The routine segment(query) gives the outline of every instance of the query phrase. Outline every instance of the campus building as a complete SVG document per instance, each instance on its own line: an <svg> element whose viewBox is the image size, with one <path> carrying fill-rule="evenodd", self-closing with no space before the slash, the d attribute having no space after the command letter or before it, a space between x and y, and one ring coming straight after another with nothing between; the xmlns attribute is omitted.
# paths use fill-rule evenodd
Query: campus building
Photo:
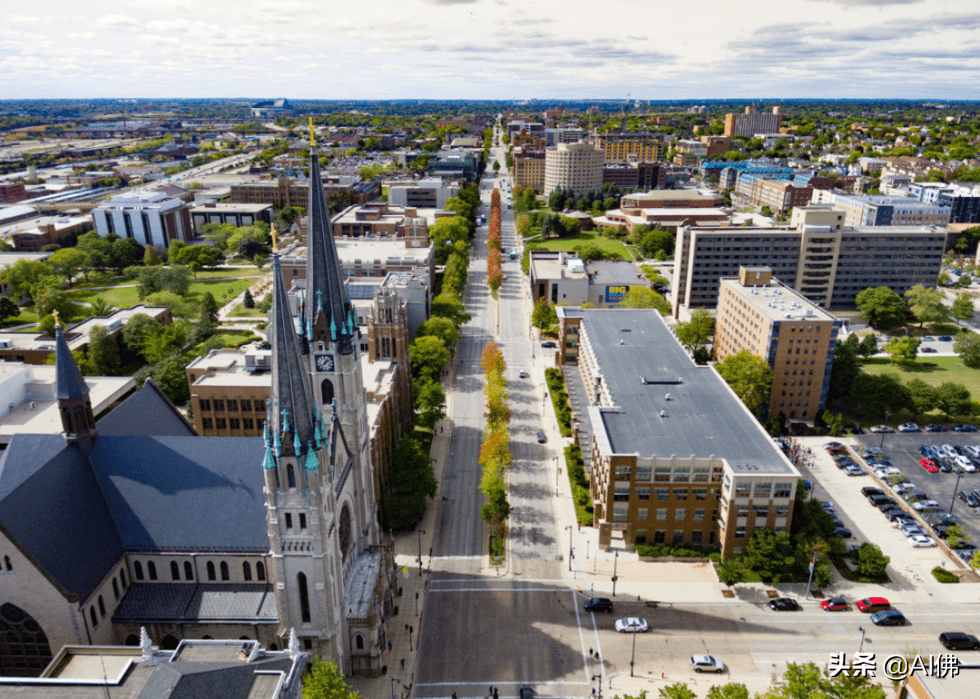
<svg viewBox="0 0 980 699"><path fill-rule="evenodd" d="M724 558L743 553L755 530L763 527L777 532L790 530L798 472L712 365L697 366L677 341L658 312L646 309L592 310L558 306L563 358L578 363L587 402L572 429L590 438L580 445L591 467L590 490L600 545L608 548L614 535L626 543L718 545Z"/></svg>
<svg viewBox="0 0 980 699"><path fill-rule="evenodd" d="M168 249L171 242L178 240L188 242L194 235L187 203L159 192L144 190L137 191L116 195L93 210L92 214L97 234L103 237L113 233L120 237L134 240L142 246L151 245L161 251Z"/></svg>
<svg viewBox="0 0 980 699"><path fill-rule="evenodd" d="M600 191L602 186L604 156L602 150L587 142L565 143L545 149L545 170L543 195L548 196L556 190L571 191L577 196Z"/></svg>
<svg viewBox="0 0 980 699"><path fill-rule="evenodd" d="M514 186L532 189L536 192L542 192L544 187L545 169L545 153L543 149L532 149L528 147L516 147L513 151L513 158L511 171Z"/></svg>
<svg viewBox="0 0 980 699"><path fill-rule="evenodd" d="M858 195L850 195L831 190L814 191L813 203L830 205L844 212L844 225L848 227L869 226L946 226L950 223L951 207L937 202L920 201L904 196Z"/></svg>
<svg viewBox="0 0 980 699"><path fill-rule="evenodd" d="M620 260L604 260L584 261L578 258L576 253L560 251L535 250L530 253L529 264L530 285L534 302L541 298L547 299L549 303L575 306L590 302L596 307L618 307L631 287L651 288L650 280L631 262Z"/></svg>
<svg viewBox="0 0 980 699"><path fill-rule="evenodd" d="M771 113L759 113L754 106L746 106L743 114L725 114L724 136L729 138L744 136L751 137L757 134L774 134L779 132L782 118L781 108L777 106L773 107Z"/></svg>
<svg viewBox="0 0 980 699"><path fill-rule="evenodd" d="M662 140L659 135L650 133L630 133L605 133L596 135L595 139L596 147L603 150L605 161L610 162L628 162L632 161L645 162L659 161L662 153Z"/></svg>
<svg viewBox="0 0 980 699"><path fill-rule="evenodd" d="M741 267L737 279L721 279L714 338L714 356L718 360L745 350L765 359L774 371L767 414L811 421L825 409L836 340L841 321L826 311L772 277L772 271L767 267Z"/></svg>

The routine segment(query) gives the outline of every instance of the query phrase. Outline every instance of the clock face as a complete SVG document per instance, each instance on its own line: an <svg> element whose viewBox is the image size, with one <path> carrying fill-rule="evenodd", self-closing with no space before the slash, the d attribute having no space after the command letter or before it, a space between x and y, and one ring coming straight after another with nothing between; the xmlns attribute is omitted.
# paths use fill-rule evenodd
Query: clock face
<svg viewBox="0 0 980 699"><path fill-rule="evenodd" d="M318 371L333 371L334 363L332 355L326 354L318 354L316 357L316 366Z"/></svg>

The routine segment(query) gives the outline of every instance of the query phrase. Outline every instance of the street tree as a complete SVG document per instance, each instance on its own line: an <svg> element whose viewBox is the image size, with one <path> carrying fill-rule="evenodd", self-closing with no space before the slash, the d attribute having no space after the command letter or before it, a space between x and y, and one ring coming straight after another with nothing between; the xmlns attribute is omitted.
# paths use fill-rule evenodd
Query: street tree
<svg viewBox="0 0 980 699"><path fill-rule="evenodd" d="M415 421L417 425L430 430L434 429L435 424L445 416L445 391L439 382L423 378L413 379L412 388L412 395L415 412Z"/></svg>
<svg viewBox="0 0 980 699"><path fill-rule="evenodd" d="M535 304L532 314L532 324L540 329L543 329L557 324L558 320L556 312L548 301L547 297L541 295Z"/></svg>
<svg viewBox="0 0 980 699"><path fill-rule="evenodd" d="M764 407L768 402L772 379L772 371L768 363L763 359L754 355L747 349L735 354L727 356L718 363L716 367L719 373L748 408L757 415L761 414Z"/></svg>
<svg viewBox="0 0 980 699"><path fill-rule="evenodd" d="M856 304L860 312L873 326L881 328L888 328L900 326L905 323L905 303L902 297L889 288L883 287L870 287L857 294Z"/></svg>
<svg viewBox="0 0 980 699"><path fill-rule="evenodd" d="M401 531L414 529L425 513L427 498L433 497L437 491L438 483L434 475L430 458L416 439L411 436L404 436L398 441L392 454L392 467L386 496L387 502L384 511L387 521L385 527Z"/></svg>
<svg viewBox="0 0 980 699"><path fill-rule="evenodd" d="M954 345L954 349L961 358L967 367L976 369L980 368L980 335L973 332L965 332L958 335L955 340Z"/></svg>
<svg viewBox="0 0 980 699"><path fill-rule="evenodd" d="M878 546L869 542L865 542L858 550L857 556L861 574L872 579L878 579L884 576L887 566L890 561L889 557L884 555Z"/></svg>
<svg viewBox="0 0 980 699"><path fill-rule="evenodd" d="M720 562L717 572L719 580L729 588L739 583L747 581L747 570L740 560L731 557L731 559Z"/></svg>
<svg viewBox="0 0 980 699"><path fill-rule="evenodd" d="M973 537L958 523L950 526L947 531L946 540L947 545L955 549L961 548L973 542Z"/></svg>
<svg viewBox="0 0 980 699"><path fill-rule="evenodd" d="M690 322L678 323L675 333L679 342L694 354L696 360L701 359L700 364L708 360L706 345L713 340L715 323L709 312L705 309L697 309L692 312Z"/></svg>
<svg viewBox="0 0 980 699"><path fill-rule="evenodd" d="M950 315L957 320L969 320L973 319L975 313L972 295L968 292L962 292L956 296L950 309Z"/></svg>
<svg viewBox="0 0 980 699"><path fill-rule="evenodd" d="M409 353L413 376L419 379L424 379L438 383L442 369L451 359L450 353L444 342L440 337L430 335L416 338L409 347Z"/></svg>
<svg viewBox="0 0 980 699"><path fill-rule="evenodd" d="M746 686L741 683L730 682L723 685L716 685L710 688L705 699L749 699L749 692Z"/></svg>
<svg viewBox="0 0 980 699"><path fill-rule="evenodd" d="M969 390L964 386L951 382L945 382L936 388L936 408L940 410L948 420L953 415L966 415L970 413L971 403L971 395Z"/></svg>
<svg viewBox="0 0 980 699"><path fill-rule="evenodd" d="M886 699L886 691L872 679L860 673L841 673L833 678L826 674L813 662L804 664L789 663L783 677L783 683L760 695L761 699L813 699L817 697L826 697L830 699Z"/></svg>
<svg viewBox="0 0 980 699"><path fill-rule="evenodd" d="M884 347L884 352L890 355L893 363L897 361L901 364L905 365L914 363L917 357L918 349L921 343L920 339L913 337L908 336L904 337L894 337L889 340Z"/></svg>
<svg viewBox="0 0 980 699"><path fill-rule="evenodd" d="M746 548L744 563L747 568L757 573L764 581L777 580L788 569L792 567L795 561L793 545L788 531L783 531L776 533L769 529L761 528L755 531Z"/></svg>
<svg viewBox="0 0 980 699"><path fill-rule="evenodd" d="M416 333L416 337L434 336L440 338L446 347L452 348L460 337L460 331L449 318L434 316L420 325Z"/></svg>
<svg viewBox="0 0 980 699"><path fill-rule="evenodd" d="M318 658L314 658L310 669L303 681L302 695L303 699L361 699L360 695L348 686L344 680L344 676L333 661L323 661Z"/></svg>
<svg viewBox="0 0 980 699"><path fill-rule="evenodd" d="M944 303L945 297L944 292L936 288L928 288L918 285L906 291L905 296L908 301L912 311L920 323L920 328L927 322L944 322L949 320L949 309Z"/></svg>
<svg viewBox="0 0 980 699"><path fill-rule="evenodd" d="M679 682L659 688L659 695L660 699L696 699L697 694L689 688L686 684Z"/></svg>

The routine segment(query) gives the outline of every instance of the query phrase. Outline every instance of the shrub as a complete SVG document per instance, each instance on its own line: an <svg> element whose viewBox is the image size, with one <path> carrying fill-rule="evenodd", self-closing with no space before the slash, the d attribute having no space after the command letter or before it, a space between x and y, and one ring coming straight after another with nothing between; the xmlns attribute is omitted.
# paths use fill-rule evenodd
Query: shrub
<svg viewBox="0 0 980 699"><path fill-rule="evenodd" d="M943 583L956 583L960 582L959 577L944 568L940 566L936 566L931 572L938 582Z"/></svg>
<svg viewBox="0 0 980 699"><path fill-rule="evenodd" d="M646 557L665 557L669 556L686 558L699 557L709 557L713 555L720 557L717 547L707 546L695 544L680 544L676 545L668 544L657 545L641 544L636 544L636 550L639 556Z"/></svg>

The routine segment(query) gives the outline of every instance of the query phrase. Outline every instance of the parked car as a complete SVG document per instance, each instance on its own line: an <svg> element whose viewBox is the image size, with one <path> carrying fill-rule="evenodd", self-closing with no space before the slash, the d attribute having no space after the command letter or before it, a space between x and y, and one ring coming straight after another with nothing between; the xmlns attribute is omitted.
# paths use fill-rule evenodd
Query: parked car
<svg viewBox="0 0 980 699"><path fill-rule="evenodd" d="M797 601L791 598L778 598L770 601L769 604L770 609L777 611L799 611L801 608Z"/></svg>
<svg viewBox="0 0 980 699"><path fill-rule="evenodd" d="M947 335L937 337L938 341L946 342L950 342L954 339L952 337Z"/></svg>
<svg viewBox="0 0 980 699"><path fill-rule="evenodd" d="M870 432L878 434L881 433L894 433L895 431L894 429L886 425L878 425L870 428L869 429Z"/></svg>
<svg viewBox="0 0 980 699"><path fill-rule="evenodd" d="M526 378L530 375L528 373L525 369L521 369L519 372L519 377L522 378Z"/></svg>
<svg viewBox="0 0 980 699"><path fill-rule="evenodd" d="M934 539L924 534L919 535L913 535L908 537L907 540L910 545L916 548L921 548L936 547L937 545Z"/></svg>
<svg viewBox="0 0 980 699"><path fill-rule="evenodd" d="M823 600L820 605L822 610L829 611L845 611L850 608L846 599L842 597L833 597L828 599Z"/></svg>
<svg viewBox="0 0 980 699"><path fill-rule="evenodd" d="M541 343L541 347L544 348L557 348L557 343L553 341L546 341Z"/></svg>
<svg viewBox="0 0 980 699"><path fill-rule="evenodd" d="M975 495L963 491L959 491L957 495L959 499L966 503L969 507L973 508L980 507L980 500Z"/></svg>
<svg viewBox="0 0 980 699"><path fill-rule="evenodd" d="M586 611L597 612L613 612L613 604L611 600L607 598L592 598L585 602L584 607Z"/></svg>
<svg viewBox="0 0 980 699"><path fill-rule="evenodd" d="M875 612L892 609L890 603L886 598L880 597L870 597L859 600L855 603L858 610L862 612Z"/></svg>
<svg viewBox="0 0 980 699"><path fill-rule="evenodd" d="M900 424L897 428L898 433L907 433L920 432L921 430L918 424L912 422Z"/></svg>
<svg viewBox="0 0 980 699"><path fill-rule="evenodd" d="M978 431L978 428L972 425L968 424L961 424L957 425L954 425L952 429L955 432L963 432L974 433Z"/></svg>
<svg viewBox="0 0 980 699"><path fill-rule="evenodd" d="M980 641L975 636L961 632L944 632L939 635L939 642L946 648L950 650L980 650Z"/></svg>
<svg viewBox="0 0 980 699"><path fill-rule="evenodd" d="M848 529L844 527L836 527L830 536L840 536L844 539L848 539L852 537L852 532Z"/></svg>
<svg viewBox="0 0 980 699"><path fill-rule="evenodd" d="M832 511L836 508L833 503L829 501L821 501L820 504L822 508L826 511Z"/></svg>
<svg viewBox="0 0 980 699"><path fill-rule="evenodd" d="M843 469L847 474L849 476L863 476L867 473L859 466L855 464L848 464Z"/></svg>
<svg viewBox="0 0 980 699"><path fill-rule="evenodd" d="M906 619L900 611L892 609L876 612L871 614L871 620L873 624L881 626L902 626L906 624Z"/></svg>
<svg viewBox="0 0 980 699"><path fill-rule="evenodd" d="M939 471L938 467L931 459L927 458L920 459L920 465L930 473L935 473Z"/></svg>
<svg viewBox="0 0 980 699"><path fill-rule="evenodd" d="M537 436L537 442L542 444L547 442L546 437L546 436L544 432L542 431L538 431Z"/></svg>
<svg viewBox="0 0 980 699"><path fill-rule="evenodd" d="M918 451L923 457L932 459L937 457L935 450L931 446L927 445L920 446Z"/></svg>
<svg viewBox="0 0 980 699"><path fill-rule="evenodd" d="M649 627L645 619L634 617L627 617L616 621L614 627L617 632L624 633L644 633L648 631Z"/></svg>
<svg viewBox="0 0 980 699"><path fill-rule="evenodd" d="M932 347L922 347L919 351L923 353L939 353L937 352L939 351Z"/></svg>
<svg viewBox="0 0 980 699"><path fill-rule="evenodd" d="M941 432L945 429L943 425L939 424L930 424L924 428L924 431L930 433Z"/></svg>
<svg viewBox="0 0 980 699"><path fill-rule="evenodd" d="M534 695L534 691L532 685L521 685L519 692L519 699L533 699Z"/></svg>
<svg viewBox="0 0 980 699"><path fill-rule="evenodd" d="M866 497L870 497L872 495L884 495L884 493L881 489L874 487L869 486L861 489L861 493Z"/></svg>
<svg viewBox="0 0 980 699"><path fill-rule="evenodd" d="M720 673L724 671L725 666L722 660L714 656L706 655L693 655L690 660L691 669L695 672L699 673L704 672L711 672Z"/></svg>

